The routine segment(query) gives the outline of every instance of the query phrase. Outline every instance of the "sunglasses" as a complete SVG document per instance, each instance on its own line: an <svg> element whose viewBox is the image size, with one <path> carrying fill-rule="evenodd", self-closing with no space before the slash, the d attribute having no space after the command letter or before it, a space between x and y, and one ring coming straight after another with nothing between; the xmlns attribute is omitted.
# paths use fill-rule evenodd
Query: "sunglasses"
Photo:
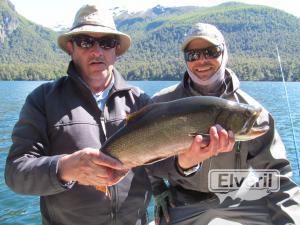
<svg viewBox="0 0 300 225"><path fill-rule="evenodd" d="M211 46L207 48L199 49L194 49L188 50L184 52L184 57L187 62L192 62L200 59L202 53L205 59L213 59L217 58L222 54L224 50L223 45L219 45L217 46Z"/></svg>
<svg viewBox="0 0 300 225"><path fill-rule="evenodd" d="M77 46L82 48L87 49L92 48L97 42L100 48L101 47L102 49L106 49L106 50L114 48L119 44L119 41L116 39L111 37L93 38L95 37L85 36L77 36L72 38L72 41L76 43Z"/></svg>

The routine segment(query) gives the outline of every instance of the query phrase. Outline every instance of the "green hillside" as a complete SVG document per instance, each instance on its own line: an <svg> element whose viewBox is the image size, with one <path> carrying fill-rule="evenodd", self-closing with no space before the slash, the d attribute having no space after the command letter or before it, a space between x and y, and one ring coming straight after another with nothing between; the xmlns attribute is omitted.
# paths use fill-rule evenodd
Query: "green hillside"
<svg viewBox="0 0 300 225"><path fill-rule="evenodd" d="M169 8L161 11L166 13L156 14L154 9L146 14L130 15L123 15L115 18L119 29L131 35L133 42L130 49L117 63L118 68L129 80L176 80L181 79L184 71L184 64L180 47L186 33L191 25L197 22L213 23L222 31L227 41L229 52L229 64L242 80L281 80L280 72L276 53L276 44L279 49L286 80L295 81L300 81L300 19L282 11L267 7L250 5L238 3L226 3L215 7L204 8L196 7L186 7ZM68 57L57 47L56 40L58 33L32 23L16 13L12 4L7 0L0 0L0 80L12 80L53 79L65 74Z"/></svg>
<svg viewBox="0 0 300 225"><path fill-rule="evenodd" d="M299 65L300 59L300 19L281 11L267 7L249 5L237 3L226 3L216 7L204 8L199 8L192 12L171 15L161 16L155 19L138 22L129 26L121 26L120 29L132 35L134 41L131 50L120 61L118 65L124 73L130 79L180 79L184 70L184 63L180 50L180 46L186 33L192 24L199 22L203 22L215 24L223 33L227 42L229 50L229 65L239 76L242 80L281 80L276 52L276 45L278 45L283 65L284 73L288 80L300 80L300 69Z"/></svg>
<svg viewBox="0 0 300 225"><path fill-rule="evenodd" d="M7 0L0 0L0 46L1 50L0 55L0 79L5 80L27 80L48 79L46 80L54 79L60 76L65 72L67 60L67 56L57 47L56 42L57 33L51 30L35 24L29 21L16 13L12 4Z"/></svg>

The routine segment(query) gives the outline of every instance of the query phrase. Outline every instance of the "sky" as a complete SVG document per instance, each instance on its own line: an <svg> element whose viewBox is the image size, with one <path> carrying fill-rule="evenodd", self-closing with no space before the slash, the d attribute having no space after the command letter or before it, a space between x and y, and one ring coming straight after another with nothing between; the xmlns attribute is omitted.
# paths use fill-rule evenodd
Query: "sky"
<svg viewBox="0 0 300 225"><path fill-rule="evenodd" d="M77 10L84 4L96 2L95 0L20 0L10 0L15 6L16 11L26 18L38 24L52 28L58 25L63 25L67 27L70 27ZM139 11L153 7L157 5L168 6L182 6L191 5L208 7L220 4L224 2L230 2L223 0L139 0L107 0L102 2L106 8L111 8L119 6L127 9L131 11ZM298 0L236 0L239 2L243 2L249 4L264 5L280 9L300 18L300 5ZM101 2L101 0L97 0L97 2Z"/></svg>

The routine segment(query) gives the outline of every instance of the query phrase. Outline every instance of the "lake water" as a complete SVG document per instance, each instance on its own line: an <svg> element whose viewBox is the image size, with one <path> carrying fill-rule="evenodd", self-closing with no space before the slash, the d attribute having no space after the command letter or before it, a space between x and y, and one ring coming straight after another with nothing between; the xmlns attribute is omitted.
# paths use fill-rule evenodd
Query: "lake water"
<svg viewBox="0 0 300 225"><path fill-rule="evenodd" d="M0 225L36 225L40 224L39 205L38 197L16 195L5 186L3 174L4 167L8 149L11 144L10 135L18 116L20 110L28 93L43 82L33 81L0 81ZM241 86L246 91L264 105L271 113L275 119L278 130L286 146L287 154L293 168L294 180L300 185L300 177L297 164L297 160L295 146L300 152L300 82L287 83L287 88L290 105L291 117L294 125L295 137L295 143L293 138L293 134L290 121L288 106L283 84L279 82L242 82ZM177 83L173 81L136 81L131 83L142 88L147 93L151 95L162 88Z"/></svg>

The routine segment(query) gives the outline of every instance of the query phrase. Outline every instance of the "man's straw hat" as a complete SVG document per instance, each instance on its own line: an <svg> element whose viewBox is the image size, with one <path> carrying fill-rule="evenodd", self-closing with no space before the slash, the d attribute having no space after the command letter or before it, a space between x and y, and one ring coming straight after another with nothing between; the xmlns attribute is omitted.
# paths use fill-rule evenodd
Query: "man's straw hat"
<svg viewBox="0 0 300 225"><path fill-rule="evenodd" d="M59 36L57 41L60 48L68 53L67 46L68 41L70 41L73 36L85 34L88 35L104 36L109 35L113 35L117 37L120 43L120 48L117 48L116 53L117 56L121 55L127 51L130 46L131 40L130 36L117 30L115 24L113 17L109 11L105 8L101 7L98 5L92 5L88 4L80 8L76 15L71 29L67 32Z"/></svg>

